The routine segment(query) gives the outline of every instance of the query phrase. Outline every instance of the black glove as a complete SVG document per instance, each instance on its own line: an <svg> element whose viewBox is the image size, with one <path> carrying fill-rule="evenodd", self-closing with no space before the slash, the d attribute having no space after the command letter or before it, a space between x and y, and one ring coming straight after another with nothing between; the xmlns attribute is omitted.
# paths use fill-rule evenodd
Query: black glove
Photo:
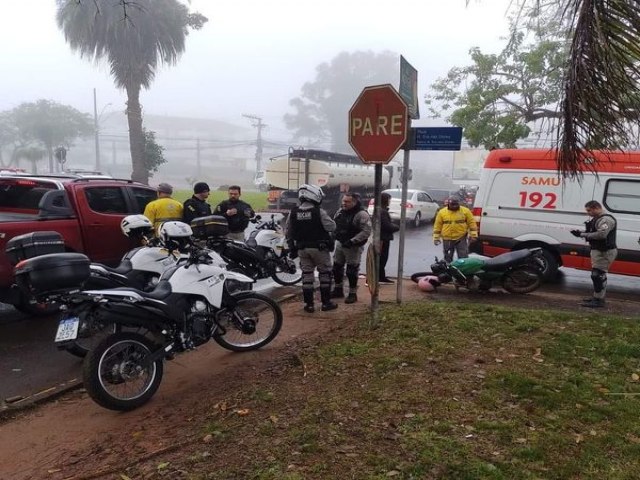
<svg viewBox="0 0 640 480"><path fill-rule="evenodd" d="M580 230L576 229L572 230L569 232L574 236L580 238L582 232Z"/></svg>
<svg viewBox="0 0 640 480"><path fill-rule="evenodd" d="M345 248L350 248L354 246L351 240L350 239L340 243Z"/></svg>
<svg viewBox="0 0 640 480"><path fill-rule="evenodd" d="M297 248L293 248L289 250L288 254L290 259L294 260L294 259L298 258L298 250Z"/></svg>

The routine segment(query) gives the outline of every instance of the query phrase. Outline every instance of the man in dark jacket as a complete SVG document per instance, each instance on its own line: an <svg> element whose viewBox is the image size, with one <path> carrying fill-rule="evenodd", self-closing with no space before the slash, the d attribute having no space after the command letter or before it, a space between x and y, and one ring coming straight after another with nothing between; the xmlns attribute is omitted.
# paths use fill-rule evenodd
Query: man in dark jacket
<svg viewBox="0 0 640 480"><path fill-rule="evenodd" d="M255 212L248 203L240 200L241 192L240 186L236 185L231 185L228 190L229 199L224 201L217 205L214 211L215 215L222 215L227 218L229 226L229 233L226 237L239 241L245 241L244 232L248 225L250 218L255 217Z"/></svg>
<svg viewBox="0 0 640 480"><path fill-rule="evenodd" d="M349 284L349 292L345 300L347 304L355 303L357 299L357 286L363 246L367 243L372 230L370 216L361 204L359 195L355 193L345 193L342 199L341 208L335 215L336 229L335 237L338 242L334 256L333 272L335 284L332 294L332 298L344 298L343 282L346 263L346 274Z"/></svg>
<svg viewBox="0 0 640 480"><path fill-rule="evenodd" d="M399 226L392 223L389 211L389 207L391 195L383 192L381 195L381 214L380 235L381 245L379 269L379 283L388 284L395 283L386 276L385 268L388 260L389 254L390 243L393 239L393 234L399 230Z"/></svg>
<svg viewBox="0 0 640 480"><path fill-rule="evenodd" d="M600 308L605 306L605 300L607 280L607 271L617 256L616 234L617 230L617 221L612 215L605 213L602 206L599 202L593 200L585 203L585 209L591 219L585 223L586 231L576 230L570 231L574 236L585 239L590 244L590 254L592 270L591 275L594 291L592 297L584 299L580 306L592 308Z"/></svg>
<svg viewBox="0 0 640 480"><path fill-rule="evenodd" d="M192 197L184 202L183 221L189 225L194 218L202 217L212 215L211 206L206 201L210 193L210 187L204 182L199 182L194 185L194 193Z"/></svg>

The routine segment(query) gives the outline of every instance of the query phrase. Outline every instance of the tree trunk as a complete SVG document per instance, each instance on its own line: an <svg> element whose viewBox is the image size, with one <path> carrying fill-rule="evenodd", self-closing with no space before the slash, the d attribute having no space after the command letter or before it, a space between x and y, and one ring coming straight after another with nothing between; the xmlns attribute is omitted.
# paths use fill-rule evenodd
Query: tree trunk
<svg viewBox="0 0 640 480"><path fill-rule="evenodd" d="M142 115L141 106L139 101L140 85L134 85L126 88L128 98L126 111L128 120L130 149L132 164L132 180L147 184L149 180L149 173L145 167L144 158L144 138L142 126Z"/></svg>

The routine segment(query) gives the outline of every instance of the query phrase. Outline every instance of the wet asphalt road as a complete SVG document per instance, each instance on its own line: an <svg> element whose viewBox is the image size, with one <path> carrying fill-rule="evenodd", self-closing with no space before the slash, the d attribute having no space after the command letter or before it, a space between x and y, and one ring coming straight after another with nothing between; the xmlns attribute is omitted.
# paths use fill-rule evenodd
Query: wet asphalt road
<svg viewBox="0 0 640 480"><path fill-rule="evenodd" d="M57 328L57 317L38 318L26 316L17 312L11 307L0 304L0 409L7 400L25 397L80 377L81 367L81 360L63 351L58 351L52 342ZM442 257L441 247L435 247L431 240L432 227L428 225L420 228L407 230L405 248L404 276L408 278L413 272L428 270L435 256ZM575 292L576 296L588 296L591 290L589 272L564 269L559 282L542 288L557 291ZM612 298L635 299L640 293L640 278L610 275L608 295ZM396 277L399 237L397 233L391 245L390 259L387 266L387 276ZM265 293L279 297L287 293L297 291L297 288L276 286L268 281L261 281L261 288L266 288Z"/></svg>

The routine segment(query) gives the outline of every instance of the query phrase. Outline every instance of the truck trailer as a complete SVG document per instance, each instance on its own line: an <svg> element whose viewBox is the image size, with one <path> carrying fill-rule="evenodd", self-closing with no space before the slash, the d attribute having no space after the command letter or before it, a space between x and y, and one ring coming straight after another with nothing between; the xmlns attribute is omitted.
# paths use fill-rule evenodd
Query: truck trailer
<svg viewBox="0 0 640 480"><path fill-rule="evenodd" d="M348 192L356 192L360 194L364 205L374 194L374 165L364 165L357 156L319 150L305 149L290 149L288 154L272 158L265 168L265 180L269 185L268 198L270 210L285 212L297 204L297 192L300 186L306 183L321 186L325 195L324 207L330 215L339 209L342 195ZM401 188L401 180L402 166L398 163L392 162L383 166L382 189Z"/></svg>

